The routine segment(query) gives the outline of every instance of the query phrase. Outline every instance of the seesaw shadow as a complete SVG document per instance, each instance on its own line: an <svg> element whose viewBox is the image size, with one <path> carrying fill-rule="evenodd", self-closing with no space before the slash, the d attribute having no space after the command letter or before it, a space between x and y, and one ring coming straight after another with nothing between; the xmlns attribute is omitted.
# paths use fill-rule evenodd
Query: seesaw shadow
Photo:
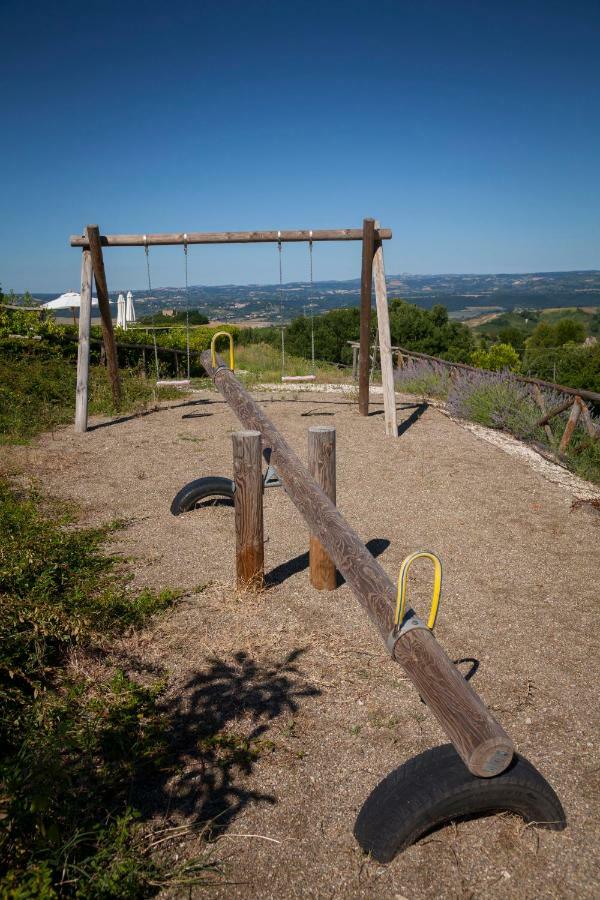
<svg viewBox="0 0 600 900"><path fill-rule="evenodd" d="M277 566L265 575L265 587L270 588L281 584L289 578L307 569L309 565L309 552L305 552ZM366 547L374 557L380 556L390 545L390 541L382 538L376 538L366 542ZM345 578L337 571L337 588L345 583Z"/></svg>

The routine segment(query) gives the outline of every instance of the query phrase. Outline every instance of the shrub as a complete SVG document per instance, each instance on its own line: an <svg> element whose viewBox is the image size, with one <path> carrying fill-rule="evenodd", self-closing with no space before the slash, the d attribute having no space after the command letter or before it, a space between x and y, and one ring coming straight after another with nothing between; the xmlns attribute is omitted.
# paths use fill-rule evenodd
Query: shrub
<svg viewBox="0 0 600 900"><path fill-rule="evenodd" d="M450 383L449 371L444 367L438 364L424 360L420 360L413 365L409 365L397 370L395 374L396 388L401 391L425 397L432 397L442 399L447 399Z"/></svg>
<svg viewBox="0 0 600 900"><path fill-rule="evenodd" d="M453 415L490 427L503 429L522 439L543 439L544 431L536 425L541 413L529 393L529 388L516 380L507 373L492 374L488 372L475 373L460 371L455 378L448 399L448 408Z"/></svg>
<svg viewBox="0 0 600 900"><path fill-rule="evenodd" d="M516 372L520 367L520 356L511 344L501 343L494 343L487 349L479 349L473 352L470 359L471 363L479 368L494 371L502 371L506 369Z"/></svg>
<svg viewBox="0 0 600 900"><path fill-rule="evenodd" d="M126 590L126 578L101 549L112 528L77 530L68 513L34 493L20 495L0 481L0 783L0 896L17 898L73 896L95 898L148 896L150 879L156 877L156 866L141 850L134 813L128 807L133 778L162 762L165 752L164 728L155 703L164 684L141 685L120 671L111 671L102 651L108 637L138 625L173 602L174 593L136 595ZM96 676L92 681L71 675L66 666L69 651L77 645L94 652Z"/></svg>

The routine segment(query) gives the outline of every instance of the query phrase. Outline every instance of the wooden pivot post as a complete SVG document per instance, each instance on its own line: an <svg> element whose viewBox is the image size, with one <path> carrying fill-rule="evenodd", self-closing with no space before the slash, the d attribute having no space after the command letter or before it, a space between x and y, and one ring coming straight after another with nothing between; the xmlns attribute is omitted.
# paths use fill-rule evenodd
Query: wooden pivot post
<svg viewBox="0 0 600 900"><path fill-rule="evenodd" d="M247 590L259 590L263 587L264 579L263 495L263 487L261 453L261 438L259 432L250 430L233 433L233 461L235 488L234 496L236 543L236 572L238 589Z"/></svg>
<svg viewBox="0 0 600 900"><path fill-rule="evenodd" d="M336 501L336 433L335 428L326 426L313 426L308 429L308 469L310 474L334 505ZM334 590L337 585L337 578L335 565L318 539L311 533L309 549L309 559L310 581L313 587L319 590Z"/></svg>
<svg viewBox="0 0 600 900"><path fill-rule="evenodd" d="M311 531L318 539L377 628L394 660L400 663L452 742L472 774L483 777L491 777L503 771L510 763L514 750L511 740L467 681L441 648L431 631L421 627L414 627L398 635L394 628L394 613L396 602L396 587L356 533L308 472L270 420L218 356L218 368L213 368L210 351L203 351L201 359L204 368L245 427L259 431L264 445L272 449L271 459L284 483L285 490L303 516Z"/></svg>
<svg viewBox="0 0 600 900"><path fill-rule="evenodd" d="M114 405L118 409L121 402L121 388L119 376L117 348L113 328L107 284L99 229L97 225L88 225L85 230L91 254L94 276L97 290L98 302L101 318L101 323L104 346L106 353L108 371Z"/></svg>
<svg viewBox="0 0 600 900"><path fill-rule="evenodd" d="M75 418L75 431L81 433L86 432L88 415L88 389L91 315L92 279L92 262L90 250L83 250L82 257L78 349Z"/></svg>
<svg viewBox="0 0 600 900"><path fill-rule="evenodd" d="M582 402L580 398L576 397L572 405L571 411L563 434L559 446L559 452L564 453L570 441L579 419L581 412L581 406Z"/></svg>
<svg viewBox="0 0 600 900"><path fill-rule="evenodd" d="M369 406L369 374L370 342L373 264L375 223L373 219L369 218L363 220L362 263L360 309L360 341L359 364L359 413L364 416L368 416Z"/></svg>
<svg viewBox="0 0 600 900"><path fill-rule="evenodd" d="M375 243L375 250L373 260L373 268L376 302L383 394L385 425L386 436L398 437L398 430L395 391L388 303L383 254L383 243L379 238ZM377 221L374 227L379 228Z"/></svg>

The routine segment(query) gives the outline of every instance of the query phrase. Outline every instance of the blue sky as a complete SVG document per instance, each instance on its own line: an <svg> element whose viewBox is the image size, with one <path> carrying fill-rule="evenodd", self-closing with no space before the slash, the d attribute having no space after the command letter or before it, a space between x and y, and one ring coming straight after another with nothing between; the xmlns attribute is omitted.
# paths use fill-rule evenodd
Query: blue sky
<svg viewBox="0 0 600 900"><path fill-rule="evenodd" d="M395 231L386 249L387 272L495 272L600 268L600 2L436 2L280 2L113 3L26 3L4 0L2 7L0 186L0 282L5 290L60 291L79 286L79 251L68 247L68 236L93 222L106 232L350 227L370 214ZM194 283L274 282L278 276L275 246L191 247L189 280ZM315 249L315 278L359 276L360 245L320 244ZM144 286L145 270L142 249L106 250L109 289ZM184 280L181 248L156 248L152 253L153 283L172 286ZM307 278L307 248L289 245L284 248L284 279Z"/></svg>

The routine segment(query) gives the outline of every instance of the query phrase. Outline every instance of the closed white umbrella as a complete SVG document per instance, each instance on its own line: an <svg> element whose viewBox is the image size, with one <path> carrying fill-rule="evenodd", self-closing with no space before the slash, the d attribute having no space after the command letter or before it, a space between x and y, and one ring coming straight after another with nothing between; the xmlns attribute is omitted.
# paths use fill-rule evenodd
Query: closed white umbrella
<svg viewBox="0 0 600 900"><path fill-rule="evenodd" d="M121 292L118 297L117 303L118 309L117 326L122 328L123 330L127 330L126 314L126 303L124 295Z"/></svg>
<svg viewBox="0 0 600 900"><path fill-rule="evenodd" d="M133 300L133 296L131 291L128 291L126 299L126 322L136 322L136 317Z"/></svg>

